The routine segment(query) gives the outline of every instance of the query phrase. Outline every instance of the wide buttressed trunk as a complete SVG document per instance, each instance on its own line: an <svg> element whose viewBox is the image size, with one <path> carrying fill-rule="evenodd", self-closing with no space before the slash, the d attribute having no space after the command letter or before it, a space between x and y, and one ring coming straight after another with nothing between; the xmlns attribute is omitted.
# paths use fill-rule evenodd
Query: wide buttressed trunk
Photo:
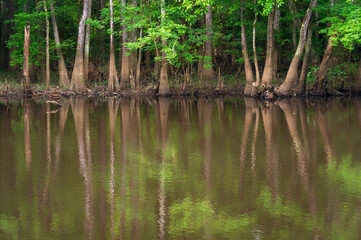
<svg viewBox="0 0 361 240"><path fill-rule="evenodd" d="M85 27L85 22L87 17L89 4L89 0L84 0L83 5L83 11L79 24L78 31L78 35L77 46L75 62L72 75L71 88L73 90L79 92L84 92L87 90L85 82L84 73L84 49Z"/></svg>
<svg viewBox="0 0 361 240"><path fill-rule="evenodd" d="M335 36L337 35L333 34L329 37L326 48L324 52L323 58L318 70L316 78L316 94L319 95L324 95L326 94L327 76L327 72L333 52L333 43L332 38L337 37ZM335 2L334 0L330 0L330 5L331 9L334 6ZM326 26L331 27L331 23Z"/></svg>
<svg viewBox="0 0 361 240"><path fill-rule="evenodd" d="M269 14L268 19L267 41L267 49L265 65L264 70L262 77L262 83L266 88L272 85L273 64L273 57L274 41L273 37L274 29L274 21L275 9L273 9L273 11Z"/></svg>
<svg viewBox="0 0 361 240"><path fill-rule="evenodd" d="M205 48L203 64L202 73L202 81L206 82L207 83L215 79L215 73L213 67L212 59L213 53L213 45L212 41L213 31L212 7L210 5L207 7L208 11L206 14L207 40L205 44Z"/></svg>
<svg viewBox="0 0 361 240"><path fill-rule="evenodd" d="M325 92L326 87L327 83L327 70L329 66L329 63L333 53L333 44L332 37L335 37L335 35L331 35L331 36L328 40L328 42L326 48L324 52L323 58L318 70L316 78L316 90L321 93Z"/></svg>
<svg viewBox="0 0 361 240"><path fill-rule="evenodd" d="M70 83L68 73L66 67L64 58L62 52L60 44L60 40L57 23L56 19L55 14L51 14L53 28L54 36L56 47L58 58L59 78L59 82L62 87L68 88L70 85ZM50 4L50 8L52 13L54 13L54 8L53 1L51 1Z"/></svg>
<svg viewBox="0 0 361 240"><path fill-rule="evenodd" d="M163 50L162 55L162 63L160 75L159 84L158 95L166 95L170 94L170 91L168 79L168 63L167 61L165 52ZM165 7L165 0L162 0L161 3L162 23L163 24L165 24L165 14L166 16ZM162 43L163 47L167 45L167 40L163 40Z"/></svg>
<svg viewBox="0 0 361 240"><path fill-rule="evenodd" d="M89 63L90 45L90 24L86 24L85 42L84 55L84 77L86 82L89 83ZM88 0L89 2L87 18L87 20L90 20L91 18L91 14L92 0Z"/></svg>
<svg viewBox="0 0 361 240"><path fill-rule="evenodd" d="M115 58L114 41L114 37L113 33L111 33L110 38L110 55L109 68L109 72L108 87L110 91L119 90L120 88L120 86L118 80L116 68ZM113 7L113 0L110 0L109 4L110 12L110 18L111 16L110 23L110 31L112 32L114 28L114 19L113 14L114 16Z"/></svg>
<svg viewBox="0 0 361 240"><path fill-rule="evenodd" d="M287 74L284 83L276 90L276 94L280 96L290 96L291 94L291 90L297 80L299 63L301 59L303 51L305 46L308 27L310 21L312 16L312 12L317 2L317 0L312 0L308 8L301 26L299 40L295 55L294 56L291 63Z"/></svg>
<svg viewBox="0 0 361 240"><path fill-rule="evenodd" d="M244 61L245 72L246 76L246 86L244 91L244 95L247 96L251 96L252 94L252 85L254 81L254 78L251 63L249 59L248 51L247 47L246 34L245 24L244 17L244 0L242 0L241 3L241 19L242 23L241 30L241 39L242 53Z"/></svg>

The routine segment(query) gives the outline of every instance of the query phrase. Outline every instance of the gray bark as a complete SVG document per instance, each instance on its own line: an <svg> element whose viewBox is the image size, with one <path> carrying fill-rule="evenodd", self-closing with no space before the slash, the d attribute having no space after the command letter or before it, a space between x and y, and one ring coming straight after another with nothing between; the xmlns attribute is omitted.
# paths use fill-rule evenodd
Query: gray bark
<svg viewBox="0 0 361 240"><path fill-rule="evenodd" d="M49 18L47 14L46 17L46 74L45 81L48 88L50 85L50 61L49 44L49 27L50 29ZM45 0L43 0L44 6L44 10L46 14L47 12L47 1Z"/></svg>
<svg viewBox="0 0 361 240"><path fill-rule="evenodd" d="M84 51L84 76L86 81L89 82L89 63L90 45L90 24L86 24L85 48ZM90 20L91 18L91 14L92 0L89 0L89 4L88 11L87 20Z"/></svg>
<svg viewBox="0 0 361 240"><path fill-rule="evenodd" d="M304 48L306 41L307 32L309 23L311 19L313 8L316 6L317 0L312 0L308 8L301 26L299 40L296 52L293 58L287 74L286 78L284 82L277 91L276 91L278 95L286 95L286 96L291 94L290 89L291 91L292 87L297 79L298 73L298 68Z"/></svg>
<svg viewBox="0 0 361 240"><path fill-rule="evenodd" d="M60 85L64 87L69 87L70 85L70 83L68 73L66 67L64 58L62 52L60 44L61 44L59 35L57 23L55 14L54 13L54 8L53 1L50 2L50 7L52 14L52 16L51 14L53 28L54 36L56 47L58 58L59 78Z"/></svg>
<svg viewBox="0 0 361 240"><path fill-rule="evenodd" d="M87 18L87 17L89 5L89 0L84 0L83 5L83 10L78 29L77 48L75 62L73 70L72 77L71 88L76 91L85 92L86 90L86 85L84 77L84 54L85 22Z"/></svg>

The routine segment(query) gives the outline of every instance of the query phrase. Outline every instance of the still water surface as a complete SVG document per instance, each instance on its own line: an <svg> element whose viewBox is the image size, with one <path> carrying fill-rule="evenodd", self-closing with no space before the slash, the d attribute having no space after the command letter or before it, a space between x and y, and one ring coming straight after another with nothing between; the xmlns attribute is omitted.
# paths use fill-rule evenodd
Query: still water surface
<svg viewBox="0 0 361 240"><path fill-rule="evenodd" d="M0 239L359 239L361 231L361 100L336 100L324 102L306 102L302 100L284 100L266 105L251 99L121 99L95 100L79 98L61 102L62 108L42 102L26 101L0 104Z"/></svg>

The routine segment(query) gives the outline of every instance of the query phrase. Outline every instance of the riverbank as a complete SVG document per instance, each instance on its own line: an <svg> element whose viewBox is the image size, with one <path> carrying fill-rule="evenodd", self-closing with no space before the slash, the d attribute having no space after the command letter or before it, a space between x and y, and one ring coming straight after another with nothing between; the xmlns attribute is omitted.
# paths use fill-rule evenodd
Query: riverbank
<svg viewBox="0 0 361 240"><path fill-rule="evenodd" d="M90 87L86 92L77 92L57 87L52 87L48 88L42 83L32 85L32 93L25 93L21 84L15 83L0 83L0 98L31 98L35 99L40 98L50 100L55 100L63 98L68 98L77 96L100 97L112 97L116 96L121 97L144 96L155 97L157 96L157 84L149 84L148 86L135 89L127 89L119 91L109 91L105 85L98 85ZM167 97L178 96L210 97L225 96L235 96L244 97L244 86L240 84L236 85L227 85L222 88L222 90L217 90L213 87L201 87L195 86L189 87L185 90L178 87L171 87L171 92ZM345 97L358 96L361 94L353 92L349 90L342 90L328 89L324 92L318 92L314 90L307 90L305 94L301 96L307 98ZM272 100L283 97L276 96L272 91L266 91L266 95L264 92L259 94L259 98L263 98L267 100ZM292 97L301 97L294 94Z"/></svg>
<svg viewBox="0 0 361 240"><path fill-rule="evenodd" d="M47 88L42 84L33 85L31 94L24 92L22 86L19 84L0 83L0 97L5 98L22 98L26 97L33 98L42 98L55 100L62 98L68 98L77 96L100 97L108 97L117 96L122 97L139 96L157 96L157 86L152 84L145 87L141 87L136 89L127 89L115 92L107 90L107 86L100 85L91 87L85 92L77 92L57 87L53 87ZM168 96L202 96L202 97L222 95L235 96L243 96L244 88L243 86L226 86L221 90L214 90L214 88L208 87L189 87L185 90L175 87L171 88L171 92Z"/></svg>

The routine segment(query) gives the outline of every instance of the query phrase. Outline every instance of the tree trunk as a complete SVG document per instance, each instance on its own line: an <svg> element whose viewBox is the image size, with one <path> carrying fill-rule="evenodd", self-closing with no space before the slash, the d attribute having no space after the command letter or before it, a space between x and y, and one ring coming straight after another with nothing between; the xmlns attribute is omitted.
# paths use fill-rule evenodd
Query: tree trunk
<svg viewBox="0 0 361 240"><path fill-rule="evenodd" d="M109 2L110 14L110 32L111 30L110 39L110 53L109 70L108 89L111 91L117 90L116 91L120 90L120 85L119 85L117 73L116 68L115 58L114 41L114 37L113 33L114 27L114 19L113 4L113 0L110 0Z"/></svg>
<svg viewBox="0 0 361 240"><path fill-rule="evenodd" d="M130 62L131 76L132 74L130 81L131 81L130 83L132 88L135 88L136 85L135 80L135 76L137 69L137 51L133 51L131 55L130 56ZM137 40L137 31L138 30L134 29L130 32L130 41L132 42L136 42ZM131 4L132 4L132 7L137 7L137 0L133 0ZM134 19L133 20L134 22Z"/></svg>
<svg viewBox="0 0 361 240"><path fill-rule="evenodd" d="M146 51L145 62L145 66L147 70L150 70L151 66L151 58L150 53L151 53L150 51Z"/></svg>
<svg viewBox="0 0 361 240"><path fill-rule="evenodd" d="M278 71L278 61L280 44L277 42L276 42L274 47L273 56L273 79L278 79L277 73ZM274 30L276 33L280 31L280 7L279 9L278 5L275 13L274 26Z"/></svg>
<svg viewBox="0 0 361 240"><path fill-rule="evenodd" d="M332 37L335 37L335 35L331 35L331 36L328 40L326 48L324 52L323 58L318 70L316 80L317 78L316 85L316 90L321 93L324 93L326 88L327 82L327 70L329 66L329 60L331 59L333 52L333 44Z"/></svg>
<svg viewBox="0 0 361 240"><path fill-rule="evenodd" d="M170 94L169 82L168 81L168 70L167 65L168 63L166 58L166 54L163 50L162 55L162 63L160 76L159 85L158 95L166 95ZM161 0L161 16L162 25L166 24L165 23L165 14L166 16L165 7L165 0ZM167 40L162 40L162 45L165 46L167 45Z"/></svg>
<svg viewBox="0 0 361 240"><path fill-rule="evenodd" d="M334 34L329 37L326 48L324 52L323 58L316 76L316 88L317 94L325 94L326 87L327 83L327 70L329 66L329 60L331 59L333 52L333 43L332 38L336 36L335 34ZM330 6L333 7L334 5L334 0L330 0ZM330 24L327 26L330 27Z"/></svg>
<svg viewBox="0 0 361 240"><path fill-rule="evenodd" d="M251 63L249 59L248 51L247 48L246 33L244 15L244 8L245 8L244 4L244 0L241 0L241 20L242 24L241 29L241 37L242 53L244 61L245 72L246 76L246 84L244 92L245 97L246 96L251 96L253 91L252 90L252 85L254 81L254 78Z"/></svg>
<svg viewBox="0 0 361 240"><path fill-rule="evenodd" d="M142 54L142 50L143 49L139 48L139 53L136 72L136 79L135 81L136 87L137 89L140 85L141 73L141 66ZM143 29L141 29L140 32L140 38L142 38Z"/></svg>
<svg viewBox="0 0 361 240"><path fill-rule="evenodd" d="M85 42L84 57L84 77L87 84L89 83L89 62L90 44L90 24L86 24ZM87 16L87 20L90 20L91 18L91 14L92 0L88 0L89 2L89 4Z"/></svg>
<svg viewBox="0 0 361 240"><path fill-rule="evenodd" d="M359 64L355 78L355 81L353 86L352 89L353 92L360 93L361 91L361 60L360 58Z"/></svg>
<svg viewBox="0 0 361 240"><path fill-rule="evenodd" d="M123 89L127 88L129 83L130 63L130 61L129 56L125 55L128 53L128 50L124 44L127 42L128 38L128 33L126 25L122 25L122 62L121 69L120 84L120 88ZM127 6L126 5L125 0L122 0L121 2L123 7ZM122 20L124 20L124 17L122 17Z"/></svg>
<svg viewBox="0 0 361 240"><path fill-rule="evenodd" d="M300 77L298 86L297 87L294 92L298 95L303 95L305 92L306 88L306 84L307 72L310 55L311 46L312 42L312 26L310 26L308 31L307 40L306 42L305 51L303 63Z"/></svg>
<svg viewBox="0 0 361 240"><path fill-rule="evenodd" d="M213 29L212 8L210 5L207 7L206 20L206 25L207 31L206 36L207 34L207 40L205 44L205 50L203 62L202 77L202 81L206 82L207 84L216 78L215 73L213 68L212 59L213 53L212 55L213 48L212 44Z"/></svg>
<svg viewBox="0 0 361 240"><path fill-rule="evenodd" d="M258 15L256 5L256 0L254 0L254 8L255 16L253 26L253 40L252 44L253 46L254 60L256 76L256 82L251 85L253 85L252 92L253 96L258 95L258 90L260 83L260 77L258 61L257 53L256 48L256 26Z"/></svg>
<svg viewBox="0 0 361 240"><path fill-rule="evenodd" d="M292 32L292 42L295 50L296 48L297 50L297 40L296 25L296 21L297 20L293 19Z"/></svg>
<svg viewBox="0 0 361 240"><path fill-rule="evenodd" d="M202 74L203 63L204 53L204 47L203 45L199 47L199 54L198 65L198 69L197 76L200 82L201 85L203 83Z"/></svg>
<svg viewBox="0 0 361 240"><path fill-rule="evenodd" d="M157 60L154 62L153 73L155 77L158 77L160 72L161 66L161 61ZM155 56L159 57L158 55Z"/></svg>
<svg viewBox="0 0 361 240"><path fill-rule="evenodd" d="M233 52L231 56L231 70L234 71L235 71L236 61L236 54L235 54L237 50L237 49L238 48L234 47L232 48ZM235 42L236 40L236 27L234 24L233 29L233 36L232 41Z"/></svg>
<svg viewBox="0 0 361 240"><path fill-rule="evenodd" d="M263 74L262 79L262 84L267 88L272 85L273 65L273 59L272 54L273 56L274 41L273 37L274 27L274 21L275 9L273 9L273 11L269 14L268 19L267 41L267 49L265 65Z"/></svg>
<svg viewBox="0 0 361 240"><path fill-rule="evenodd" d="M50 7L52 14L51 16L52 20L54 36L56 47L58 58L59 78L59 82L62 87L68 88L70 85L70 83L68 73L66 67L64 58L62 52L60 44L60 40L57 23L56 18L54 12L54 8L53 1L50 2Z"/></svg>
<svg viewBox="0 0 361 240"><path fill-rule="evenodd" d="M50 84L50 61L49 44L49 29L50 25L49 23L49 19L48 15L46 15L46 74L45 81L48 88L49 88ZM45 0L43 0L44 6L44 10L46 14L47 14L47 1Z"/></svg>
<svg viewBox="0 0 361 240"><path fill-rule="evenodd" d="M84 49L85 27L85 23L87 16L89 5L89 0L84 0L83 6L83 10L78 29L78 35L77 46L75 62L72 75L71 89L76 91L79 92L84 92L87 90L85 81L84 76Z"/></svg>
<svg viewBox="0 0 361 240"><path fill-rule="evenodd" d="M280 96L287 96L291 95L291 90L297 80L299 63L305 46L308 26L311 18L313 9L315 6L317 2L317 0L312 0L308 8L301 26L299 40L296 52L293 58L284 82L276 91L276 94Z"/></svg>
<svg viewBox="0 0 361 240"><path fill-rule="evenodd" d="M29 68L29 55L30 37L30 25L28 25L24 27L24 43L23 62L23 74L24 80L23 85L23 89L25 93L31 93L30 75Z"/></svg>

